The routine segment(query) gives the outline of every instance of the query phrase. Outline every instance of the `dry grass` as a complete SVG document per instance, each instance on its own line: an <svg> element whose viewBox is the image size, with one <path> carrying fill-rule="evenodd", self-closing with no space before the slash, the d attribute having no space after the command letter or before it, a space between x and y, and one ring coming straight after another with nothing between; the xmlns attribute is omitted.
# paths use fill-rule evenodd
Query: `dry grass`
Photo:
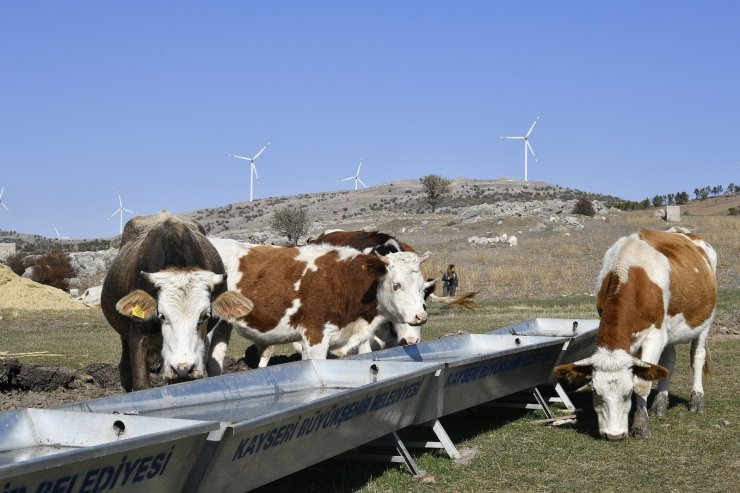
<svg viewBox="0 0 740 493"><path fill-rule="evenodd" d="M666 223L647 213L627 213L609 216L606 220L596 218L582 218L585 228L564 233L551 231L529 232L532 222L505 220L502 224L480 223L460 226L455 241L438 241L443 236L438 230L453 227L442 224L437 226L431 225L425 229L427 234L416 236L414 245L419 251L430 250L435 254L424 266L424 274L439 276L449 263L455 263L460 279L460 291L480 291L480 297L489 299L537 297L557 294L566 295L594 293L596 279L604 253L619 237L633 233L642 228L667 229ZM740 287L740 217L726 216L684 216L680 226L689 227L711 244L717 252L719 261L718 282L719 287ZM467 236L483 235L488 231L516 234L518 247L468 245Z"/></svg>

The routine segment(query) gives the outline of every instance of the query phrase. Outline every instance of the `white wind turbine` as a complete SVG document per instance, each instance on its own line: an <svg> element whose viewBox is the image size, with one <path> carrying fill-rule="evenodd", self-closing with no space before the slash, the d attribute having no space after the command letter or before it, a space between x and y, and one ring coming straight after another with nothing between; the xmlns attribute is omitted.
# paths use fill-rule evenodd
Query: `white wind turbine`
<svg viewBox="0 0 740 493"><path fill-rule="evenodd" d="M10 213L11 212L10 210L2 200L2 196L4 192L5 186L5 184L3 184L1 189L0 190L0 204L6 211Z"/></svg>
<svg viewBox="0 0 740 493"><path fill-rule="evenodd" d="M253 177L257 177L257 181L259 184L259 176L258 176L255 164L256 159L261 155L270 144L269 140L268 143L252 158L236 155L231 154L227 154L227 156L232 157L239 159L250 161L250 202L254 201L253 200Z"/></svg>
<svg viewBox="0 0 740 493"><path fill-rule="evenodd" d="M512 136L500 137L501 139L505 139L524 140L524 181L526 182L528 179L527 173L528 165L528 150L532 155L536 162L537 158L528 140L540 116L538 115L528 131L525 136Z"/></svg>
<svg viewBox="0 0 740 493"><path fill-rule="evenodd" d="M357 170L356 174L353 176L339 180L338 181L340 182L352 180L355 180L355 190L359 189L358 188L358 182L363 185L363 187L367 188L367 186L362 181L359 177L360 171L362 164L362 158L360 158L360 161Z"/></svg>
<svg viewBox="0 0 740 493"><path fill-rule="evenodd" d="M119 208L111 214L111 216L107 219L110 219L117 214L120 214L120 234L122 234L123 230L123 216L124 212L127 212L133 214L133 211L127 209L123 206L120 192L118 192L119 206Z"/></svg>
<svg viewBox="0 0 740 493"><path fill-rule="evenodd" d="M57 236L57 239L60 240L66 239L70 239L70 237L66 236L62 236L55 225L53 225L53 227Z"/></svg>

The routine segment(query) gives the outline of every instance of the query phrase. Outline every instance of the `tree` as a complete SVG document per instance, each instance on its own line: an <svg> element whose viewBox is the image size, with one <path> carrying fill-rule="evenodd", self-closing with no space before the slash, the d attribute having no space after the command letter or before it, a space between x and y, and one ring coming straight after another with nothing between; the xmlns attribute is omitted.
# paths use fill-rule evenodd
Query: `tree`
<svg viewBox="0 0 740 493"><path fill-rule="evenodd" d="M663 205L663 197L659 195L657 195L653 197L652 201L652 205L655 207L659 207Z"/></svg>
<svg viewBox="0 0 740 493"><path fill-rule="evenodd" d="M74 271L72 267L67 254L62 251L60 247L55 247L50 253L43 255L37 259L31 277L33 281L60 289L64 290L68 290L68 279L74 276Z"/></svg>
<svg viewBox="0 0 740 493"><path fill-rule="evenodd" d="M438 175L427 175L421 178L420 178L427 201L431 207L433 212L435 212L436 207L440 205L449 193L450 180L449 180Z"/></svg>
<svg viewBox="0 0 740 493"><path fill-rule="evenodd" d="M6 265L16 274L20 276L25 272L26 267L24 262L22 256L18 254L14 254L7 257L5 261Z"/></svg>
<svg viewBox="0 0 740 493"><path fill-rule="evenodd" d="M283 236L286 236L292 245L296 245L300 236L307 234L308 230L308 216L307 211L303 208L296 208L288 206L275 212L271 221L271 227Z"/></svg>
<svg viewBox="0 0 740 493"><path fill-rule="evenodd" d="M573 214L577 214L592 217L596 214L596 212L591 201L585 198L581 198L575 205L572 212Z"/></svg>
<svg viewBox="0 0 740 493"><path fill-rule="evenodd" d="M675 202L678 206L679 205L687 204L689 200L689 194L686 192L678 192L675 196Z"/></svg>

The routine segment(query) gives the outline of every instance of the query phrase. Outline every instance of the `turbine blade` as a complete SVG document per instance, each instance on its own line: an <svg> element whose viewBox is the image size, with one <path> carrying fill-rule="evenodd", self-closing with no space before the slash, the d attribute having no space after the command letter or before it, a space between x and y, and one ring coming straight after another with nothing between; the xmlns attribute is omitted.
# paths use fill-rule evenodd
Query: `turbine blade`
<svg viewBox="0 0 740 493"><path fill-rule="evenodd" d="M269 141L268 144L267 144L256 154L252 160L256 160L264 151L269 145Z"/></svg>
<svg viewBox="0 0 740 493"><path fill-rule="evenodd" d="M253 162L251 166L258 183L260 182L259 175L258 177L257 169Z"/></svg>
<svg viewBox="0 0 740 493"><path fill-rule="evenodd" d="M349 177L344 179L337 180L341 182L355 179L354 175L353 177Z"/></svg>
<svg viewBox="0 0 740 493"><path fill-rule="evenodd" d="M356 174L356 176L359 176L360 171L362 164L362 157L360 160Z"/></svg>
<svg viewBox="0 0 740 493"><path fill-rule="evenodd" d="M119 208L110 215L109 219L116 215L117 214L122 210Z"/></svg>
<svg viewBox="0 0 740 493"><path fill-rule="evenodd" d="M0 205L4 206L2 207L5 208L9 213L10 211L10 210L4 203L0 202Z"/></svg>
<svg viewBox="0 0 740 493"><path fill-rule="evenodd" d="M527 139L526 144L526 145L532 155L535 160L536 161L538 162L537 156L535 154L532 147Z"/></svg>
<svg viewBox="0 0 740 493"><path fill-rule="evenodd" d="M125 212L127 212L133 214L134 212L128 209L125 208L121 209Z"/></svg>
<svg viewBox="0 0 740 493"><path fill-rule="evenodd" d="M251 161L251 158L240 156L239 155L227 154L227 156L232 157L239 159L250 161Z"/></svg>
<svg viewBox="0 0 740 493"><path fill-rule="evenodd" d="M525 139L525 137L507 136L503 137L499 137L502 139L513 139L518 140Z"/></svg>
<svg viewBox="0 0 740 493"><path fill-rule="evenodd" d="M526 137L530 137L529 136L532 132L539 118L539 115L538 115L530 128L526 135Z"/></svg>
<svg viewBox="0 0 740 493"><path fill-rule="evenodd" d="M357 180L358 180L360 184L362 184L364 188L368 188L367 187L362 180L358 177Z"/></svg>

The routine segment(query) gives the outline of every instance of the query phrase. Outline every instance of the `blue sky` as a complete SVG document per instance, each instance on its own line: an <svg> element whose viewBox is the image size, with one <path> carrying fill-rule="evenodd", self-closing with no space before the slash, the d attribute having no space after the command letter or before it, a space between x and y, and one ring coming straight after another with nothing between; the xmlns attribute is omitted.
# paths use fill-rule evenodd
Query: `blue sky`
<svg viewBox="0 0 740 493"><path fill-rule="evenodd" d="M7 185L2 200L13 212L0 209L0 229L54 236L53 226L74 239L117 235L119 221L106 219L118 206L116 192L122 192L125 206L142 215L164 209L179 212L248 200L249 165L225 154L253 155L269 140L272 144L256 163L262 183L254 187L255 198L353 188L336 180L353 175L360 157L365 158L360 178L369 185L431 174L472 178L524 177L521 142L499 140L501 135L521 135L542 115L530 139L540 163L530 162L528 178L634 200L701 187L740 182L740 3L729 1L614 2L382 1L367 2L192 2L94 1L0 2L0 183Z"/></svg>

